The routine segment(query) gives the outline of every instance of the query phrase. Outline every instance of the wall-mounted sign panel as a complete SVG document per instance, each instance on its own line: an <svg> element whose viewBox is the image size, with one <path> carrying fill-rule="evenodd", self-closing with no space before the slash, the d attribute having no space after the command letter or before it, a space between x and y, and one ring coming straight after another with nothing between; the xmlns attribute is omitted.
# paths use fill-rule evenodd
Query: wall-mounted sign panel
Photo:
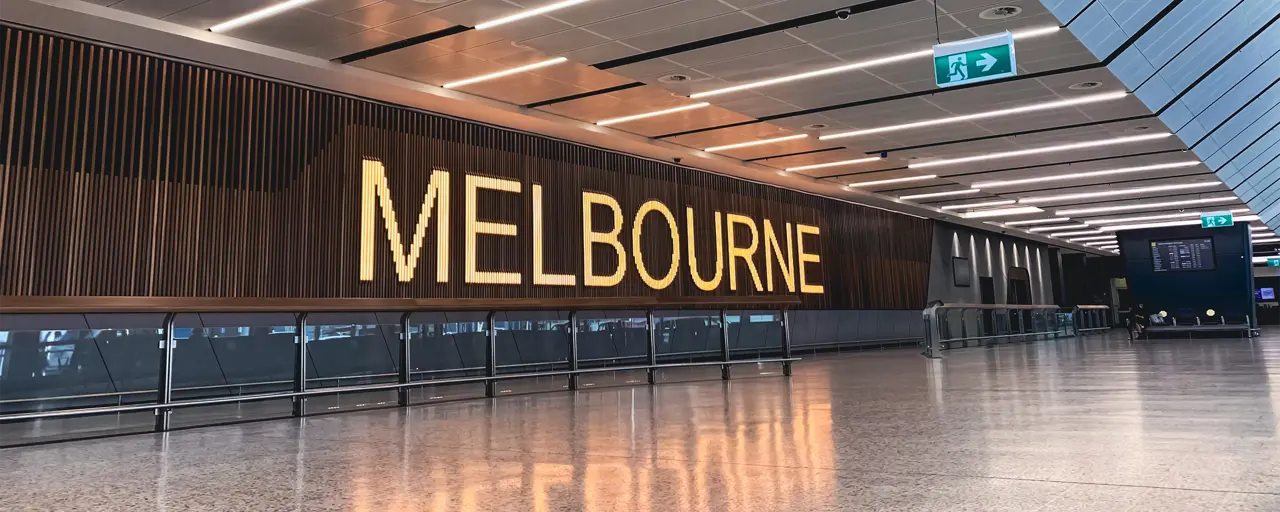
<svg viewBox="0 0 1280 512"><path fill-rule="evenodd" d="M996 79L1016 75L1016 61L1013 36L1009 31L996 34L936 45L933 46L935 80L938 87L947 87Z"/></svg>

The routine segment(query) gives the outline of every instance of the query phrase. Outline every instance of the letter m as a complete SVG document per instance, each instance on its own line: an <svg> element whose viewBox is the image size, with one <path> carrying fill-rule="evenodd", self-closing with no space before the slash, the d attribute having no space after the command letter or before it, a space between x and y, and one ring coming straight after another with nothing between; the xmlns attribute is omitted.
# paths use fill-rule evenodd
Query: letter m
<svg viewBox="0 0 1280 512"><path fill-rule="evenodd" d="M375 216L379 208L383 219L398 280L406 283L413 279L431 217L432 207L437 211L436 280L441 283L448 282L449 228L449 173L441 170L432 170L417 223L413 228L409 251L404 252L403 235L399 228L384 166L379 160L363 159L361 202L360 263L360 281L372 281L374 276Z"/></svg>

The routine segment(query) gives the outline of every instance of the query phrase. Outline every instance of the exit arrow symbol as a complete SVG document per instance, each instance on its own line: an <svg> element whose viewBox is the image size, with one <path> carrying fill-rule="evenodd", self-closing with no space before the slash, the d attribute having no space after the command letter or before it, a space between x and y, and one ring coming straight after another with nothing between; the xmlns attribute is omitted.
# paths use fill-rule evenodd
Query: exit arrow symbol
<svg viewBox="0 0 1280 512"><path fill-rule="evenodd" d="M993 66L997 64L998 60L988 53L981 53L982 58L975 63L983 67L982 72L989 72Z"/></svg>

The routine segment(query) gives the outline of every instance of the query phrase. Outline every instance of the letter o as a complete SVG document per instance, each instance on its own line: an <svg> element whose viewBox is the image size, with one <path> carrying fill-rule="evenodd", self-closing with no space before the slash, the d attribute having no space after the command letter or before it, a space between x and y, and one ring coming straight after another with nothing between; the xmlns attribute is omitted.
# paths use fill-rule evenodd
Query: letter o
<svg viewBox="0 0 1280 512"><path fill-rule="evenodd" d="M657 200L649 200L640 206L634 218L632 233L632 252L637 269L642 281L652 289L661 290L671 285L678 273L680 260L680 248L678 227L672 212L661 202ZM671 236L671 246L672 260L667 273L659 279L655 279L648 271L643 262L641 239L643 222L647 214L655 211L661 214L669 225Z"/></svg>

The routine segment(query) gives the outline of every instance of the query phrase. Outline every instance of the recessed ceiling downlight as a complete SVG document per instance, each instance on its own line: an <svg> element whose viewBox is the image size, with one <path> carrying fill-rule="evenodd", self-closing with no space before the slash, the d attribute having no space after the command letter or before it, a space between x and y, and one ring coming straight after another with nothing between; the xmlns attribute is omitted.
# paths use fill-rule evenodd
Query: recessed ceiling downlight
<svg viewBox="0 0 1280 512"><path fill-rule="evenodd" d="M807 130L820 130L824 129L829 128L829 125L824 123L814 123L807 125L803 126L802 129Z"/></svg>
<svg viewBox="0 0 1280 512"><path fill-rule="evenodd" d="M1068 86L1069 89L1074 90L1088 90L1095 89L1102 86L1102 82L1096 81L1085 81L1077 83Z"/></svg>
<svg viewBox="0 0 1280 512"><path fill-rule="evenodd" d="M669 75L666 75L658 78L658 81L664 83L680 83L690 81L693 79L690 76L681 74L673 74Z"/></svg>
<svg viewBox="0 0 1280 512"><path fill-rule="evenodd" d="M997 6L982 11L979 15L980 18L988 20L1001 20L1011 18L1020 14L1024 10L1018 6Z"/></svg>

